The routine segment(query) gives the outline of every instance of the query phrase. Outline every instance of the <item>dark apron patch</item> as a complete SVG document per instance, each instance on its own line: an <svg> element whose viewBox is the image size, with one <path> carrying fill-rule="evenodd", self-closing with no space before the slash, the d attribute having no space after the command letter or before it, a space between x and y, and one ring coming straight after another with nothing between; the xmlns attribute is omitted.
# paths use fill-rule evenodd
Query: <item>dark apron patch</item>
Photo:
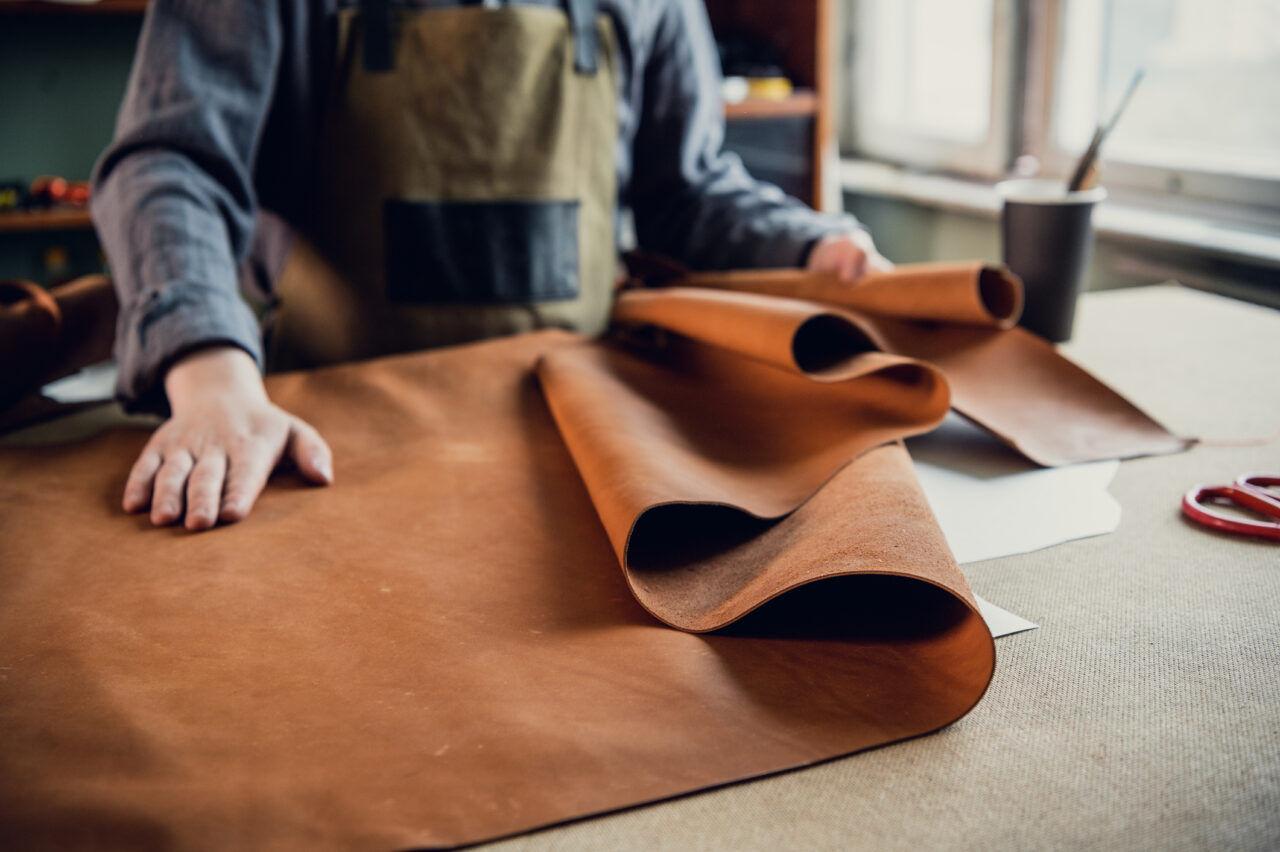
<svg viewBox="0 0 1280 852"><path fill-rule="evenodd" d="M386 259L387 296L394 303L510 304L567 300L579 297L578 200L522 201L416 201L388 199L383 206Z"/></svg>

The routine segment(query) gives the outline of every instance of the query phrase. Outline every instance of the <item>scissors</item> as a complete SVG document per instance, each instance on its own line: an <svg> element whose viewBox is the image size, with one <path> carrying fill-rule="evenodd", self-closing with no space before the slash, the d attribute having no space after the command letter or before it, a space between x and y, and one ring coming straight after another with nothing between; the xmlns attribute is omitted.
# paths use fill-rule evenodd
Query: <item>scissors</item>
<svg viewBox="0 0 1280 852"><path fill-rule="evenodd" d="M1267 474L1242 475L1231 484L1219 486L1200 486L1189 490L1183 497L1182 508L1185 515L1196 522L1224 532L1264 537L1280 541L1280 494L1268 489L1280 485L1280 476ZM1205 505L1205 501L1227 502L1253 511L1276 521L1254 521L1214 511Z"/></svg>

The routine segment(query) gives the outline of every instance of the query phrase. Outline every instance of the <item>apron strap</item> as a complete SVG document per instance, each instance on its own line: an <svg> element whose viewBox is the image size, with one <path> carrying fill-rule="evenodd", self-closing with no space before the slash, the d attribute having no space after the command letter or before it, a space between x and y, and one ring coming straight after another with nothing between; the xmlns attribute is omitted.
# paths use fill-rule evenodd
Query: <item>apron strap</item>
<svg viewBox="0 0 1280 852"><path fill-rule="evenodd" d="M363 33L363 68L370 72L387 72L393 69L390 0L360 0L361 21ZM594 75L598 67L598 51L596 21L599 0L563 0L573 37L575 70L581 74Z"/></svg>
<svg viewBox="0 0 1280 852"><path fill-rule="evenodd" d="M598 7L598 0L563 0L573 36L575 69L579 74L594 75L598 67L598 53L596 19Z"/></svg>
<svg viewBox="0 0 1280 852"><path fill-rule="evenodd" d="M390 0L360 0L360 13L363 36L363 68L369 72L387 72L393 70Z"/></svg>

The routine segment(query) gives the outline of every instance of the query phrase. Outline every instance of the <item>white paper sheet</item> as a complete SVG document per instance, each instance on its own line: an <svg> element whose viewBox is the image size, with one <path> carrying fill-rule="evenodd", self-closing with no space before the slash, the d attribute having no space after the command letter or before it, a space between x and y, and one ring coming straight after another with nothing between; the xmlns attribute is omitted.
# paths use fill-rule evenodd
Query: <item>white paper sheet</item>
<svg viewBox="0 0 1280 852"><path fill-rule="evenodd" d="M989 602L980 596L975 595L979 611L990 630L994 639L1028 630L1037 629L1038 625Z"/></svg>
<svg viewBox="0 0 1280 852"><path fill-rule="evenodd" d="M45 385L41 390L42 395L59 403L66 404L100 401L108 401L113 398L117 372L116 364L111 360L87 367L71 375Z"/></svg>
<svg viewBox="0 0 1280 852"><path fill-rule="evenodd" d="M937 431L907 442L921 485L958 562L962 564L1037 550L1076 539L1113 532L1120 522L1121 506L1107 491L1120 463L1113 460L1047 469L1034 465L968 421L952 413ZM980 600L990 611L982 612L996 636L1033 628L1037 625Z"/></svg>

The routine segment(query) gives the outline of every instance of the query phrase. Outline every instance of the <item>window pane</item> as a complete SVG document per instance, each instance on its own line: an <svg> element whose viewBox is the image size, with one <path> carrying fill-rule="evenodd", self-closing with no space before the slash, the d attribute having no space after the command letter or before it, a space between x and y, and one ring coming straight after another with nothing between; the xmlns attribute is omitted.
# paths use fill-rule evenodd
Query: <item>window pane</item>
<svg viewBox="0 0 1280 852"><path fill-rule="evenodd" d="M983 142L988 136L991 110L992 38L992 0L870 0L859 17L858 48L867 52L869 78L858 81L857 96L865 99L869 121L884 128L945 140L970 143Z"/></svg>
<svg viewBox="0 0 1280 852"><path fill-rule="evenodd" d="M1274 0L1068 0L1064 10L1054 133L1057 144L1072 154L1084 149L1097 121L1107 120L1136 69L1145 66L1146 76L1105 150L1109 158L1148 165L1280 178L1280 4Z"/></svg>

